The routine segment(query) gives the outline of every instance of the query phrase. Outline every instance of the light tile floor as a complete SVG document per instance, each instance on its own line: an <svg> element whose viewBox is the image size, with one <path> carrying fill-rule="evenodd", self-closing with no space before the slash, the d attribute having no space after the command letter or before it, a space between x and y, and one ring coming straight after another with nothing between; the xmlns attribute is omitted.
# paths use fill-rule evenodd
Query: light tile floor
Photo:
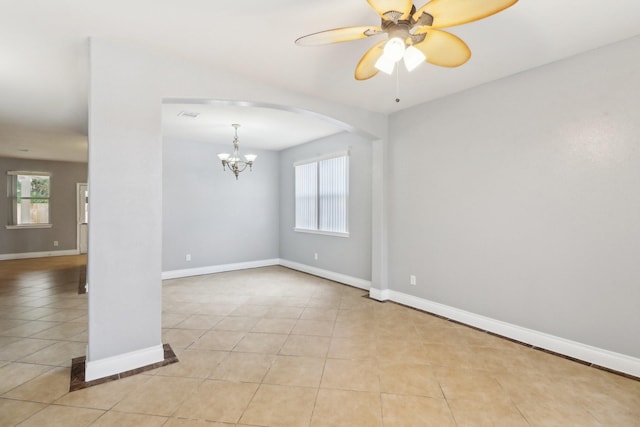
<svg viewBox="0 0 640 427"><path fill-rule="evenodd" d="M392 303L379 303L363 297L366 292L280 267L265 268L166 281L163 286L163 338L177 354L181 362L131 377L68 393L70 360L84 354L87 336L87 297L77 293L79 276L85 257L62 257L49 259L0 261L0 426L306 426L438 426L598 426L627 427L640 426L640 382L592 368Z"/></svg>

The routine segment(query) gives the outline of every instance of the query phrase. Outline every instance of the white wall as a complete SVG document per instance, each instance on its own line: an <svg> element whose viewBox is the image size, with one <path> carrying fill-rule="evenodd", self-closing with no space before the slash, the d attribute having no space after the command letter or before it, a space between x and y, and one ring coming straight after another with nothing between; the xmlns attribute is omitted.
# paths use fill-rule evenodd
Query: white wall
<svg viewBox="0 0 640 427"><path fill-rule="evenodd" d="M629 40L485 85L393 115L390 120L390 216L389 231L390 289L548 334L635 357L640 357L640 198L640 36ZM417 286L409 286L409 274L417 275Z"/></svg>
<svg viewBox="0 0 640 427"><path fill-rule="evenodd" d="M280 154L280 258L313 267L349 276L367 281L371 280L372 178L372 143L359 136L348 132L335 135L284 150ZM297 232L293 230L295 223L295 162L350 149L349 176L349 238ZM317 252L318 260L313 258Z"/></svg>
<svg viewBox="0 0 640 427"><path fill-rule="evenodd" d="M278 258L279 169L278 152L243 148L241 153L251 153L259 155L252 171L245 170L237 180L229 170L224 171L216 153L230 151L231 141L227 145L178 140L164 139L163 151L163 272ZM186 254L191 254L191 261L186 261Z"/></svg>

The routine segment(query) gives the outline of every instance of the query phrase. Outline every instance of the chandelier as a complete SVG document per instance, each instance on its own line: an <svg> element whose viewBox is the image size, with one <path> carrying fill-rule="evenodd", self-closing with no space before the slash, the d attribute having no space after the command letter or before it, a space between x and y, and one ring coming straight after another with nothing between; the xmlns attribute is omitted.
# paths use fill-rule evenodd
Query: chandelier
<svg viewBox="0 0 640 427"><path fill-rule="evenodd" d="M258 155L248 154L244 156L245 160L240 157L237 130L240 126L239 124L233 124L231 125L235 130L235 135L233 141L233 154L221 153L217 154L222 163L224 171L228 167L230 171L234 174L237 180L240 173L244 171L248 166L250 170L252 170L252 166Z"/></svg>

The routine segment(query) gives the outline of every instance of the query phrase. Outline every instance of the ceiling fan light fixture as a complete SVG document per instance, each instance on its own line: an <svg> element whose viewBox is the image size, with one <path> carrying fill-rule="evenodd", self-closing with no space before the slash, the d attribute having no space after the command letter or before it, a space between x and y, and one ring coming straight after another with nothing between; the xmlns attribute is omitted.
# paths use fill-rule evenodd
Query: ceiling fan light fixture
<svg viewBox="0 0 640 427"><path fill-rule="evenodd" d="M383 54L376 62L374 66L378 70L390 75L393 73L395 67L396 61L394 61L385 55Z"/></svg>
<svg viewBox="0 0 640 427"><path fill-rule="evenodd" d="M425 54L418 49L413 46L409 46L405 51L403 56L405 66L409 72L413 71L415 69L426 60Z"/></svg>
<svg viewBox="0 0 640 427"><path fill-rule="evenodd" d="M406 50L405 42L400 37L392 37L384 44L382 56L377 60L374 66L377 69L389 75L393 73L396 63L400 61L404 57Z"/></svg>
<svg viewBox="0 0 640 427"><path fill-rule="evenodd" d="M397 62L404 57L406 47L404 41L397 37L393 37L385 44L384 49L384 56L388 57L390 61Z"/></svg>

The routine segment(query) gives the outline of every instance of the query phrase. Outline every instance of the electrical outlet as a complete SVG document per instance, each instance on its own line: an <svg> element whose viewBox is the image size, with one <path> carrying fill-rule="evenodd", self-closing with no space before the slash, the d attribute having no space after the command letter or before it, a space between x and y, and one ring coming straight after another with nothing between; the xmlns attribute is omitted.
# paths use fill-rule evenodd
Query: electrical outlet
<svg viewBox="0 0 640 427"><path fill-rule="evenodd" d="M410 275L410 285L416 285L416 276L414 275Z"/></svg>
<svg viewBox="0 0 640 427"><path fill-rule="evenodd" d="M318 253L314 253L314 260L318 260Z"/></svg>
<svg viewBox="0 0 640 427"><path fill-rule="evenodd" d="M53 246L56 247L59 245L59 242L56 240L53 241Z"/></svg>
<svg viewBox="0 0 640 427"><path fill-rule="evenodd" d="M185 259L187 261L191 261L191 254L186 254Z"/></svg>

